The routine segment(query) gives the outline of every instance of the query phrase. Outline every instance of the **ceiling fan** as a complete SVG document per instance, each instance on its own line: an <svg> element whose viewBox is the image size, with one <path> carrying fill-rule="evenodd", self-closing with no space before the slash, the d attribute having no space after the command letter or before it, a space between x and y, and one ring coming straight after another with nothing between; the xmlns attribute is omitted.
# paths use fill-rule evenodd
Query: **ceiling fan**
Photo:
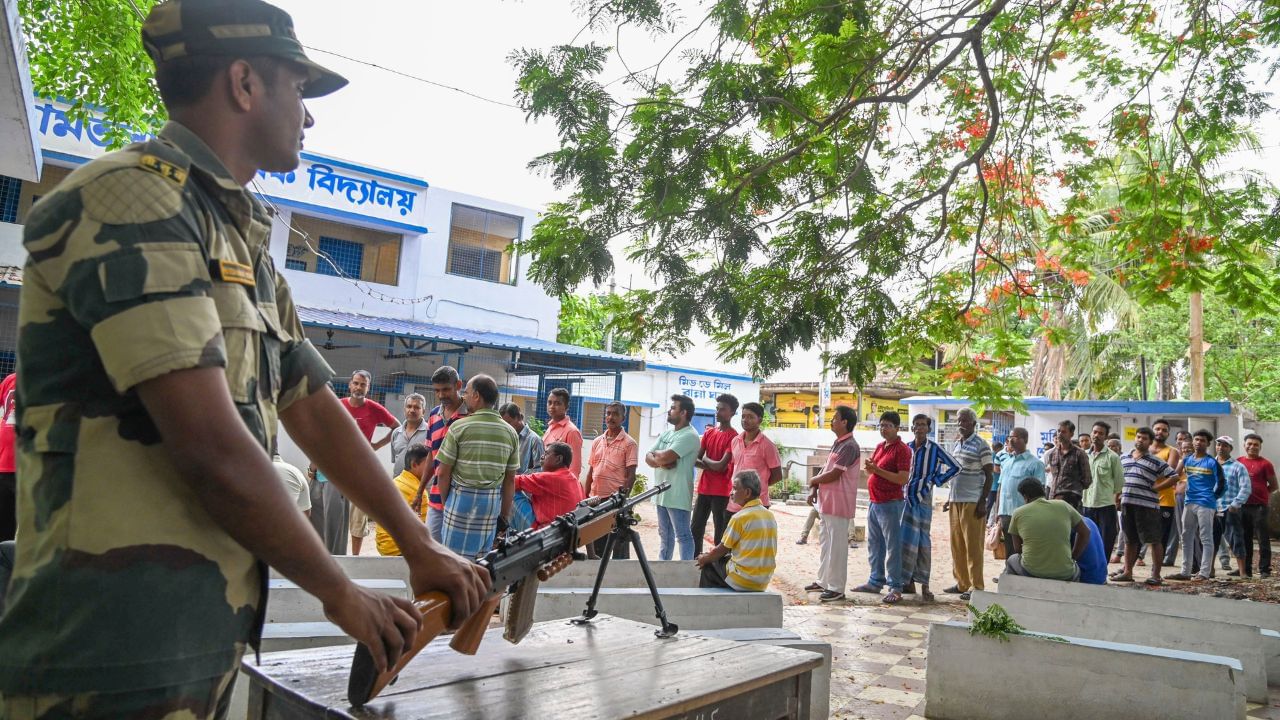
<svg viewBox="0 0 1280 720"><path fill-rule="evenodd" d="M360 347L359 345L351 344L340 345L333 342L334 331L330 329L331 330L326 330L326 342L320 347L324 350L332 350L352 348Z"/></svg>

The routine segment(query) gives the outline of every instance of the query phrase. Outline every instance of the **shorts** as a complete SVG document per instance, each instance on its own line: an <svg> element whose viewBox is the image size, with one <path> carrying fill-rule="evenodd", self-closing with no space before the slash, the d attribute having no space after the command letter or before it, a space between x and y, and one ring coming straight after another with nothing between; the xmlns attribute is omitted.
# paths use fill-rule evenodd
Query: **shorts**
<svg viewBox="0 0 1280 720"><path fill-rule="evenodd" d="M1160 509L1156 508L1127 504L1123 504L1121 512L1121 522L1126 541L1130 545L1163 543L1163 532Z"/></svg>
<svg viewBox="0 0 1280 720"><path fill-rule="evenodd" d="M370 532L372 528L372 522L367 514L353 503L350 504L349 530L351 537L360 538L366 537Z"/></svg>

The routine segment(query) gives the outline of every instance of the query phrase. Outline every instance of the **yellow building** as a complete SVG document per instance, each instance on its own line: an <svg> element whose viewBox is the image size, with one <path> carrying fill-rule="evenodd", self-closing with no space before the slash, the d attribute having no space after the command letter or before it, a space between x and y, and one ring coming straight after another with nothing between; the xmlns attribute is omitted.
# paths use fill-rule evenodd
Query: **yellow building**
<svg viewBox="0 0 1280 720"><path fill-rule="evenodd" d="M766 383L761 386L761 402L773 410L776 427L819 429L819 408L818 383ZM825 420L829 423L831 409L837 406L844 405L857 409L860 424L874 425L881 413L892 410L898 412L906 423L908 410L901 398L914 394L911 389L879 385L867 387L860 394L856 388L842 384L832 384L831 400L828 406Z"/></svg>

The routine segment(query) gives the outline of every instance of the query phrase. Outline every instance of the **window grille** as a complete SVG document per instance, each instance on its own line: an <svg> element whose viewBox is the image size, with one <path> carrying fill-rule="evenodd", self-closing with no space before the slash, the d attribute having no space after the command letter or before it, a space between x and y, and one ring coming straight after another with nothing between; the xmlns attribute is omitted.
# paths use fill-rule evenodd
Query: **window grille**
<svg viewBox="0 0 1280 720"><path fill-rule="evenodd" d="M520 217L474 207L454 204L452 214L448 257L446 270L450 274L499 283L514 284L518 276L516 259L512 248L520 240L522 221Z"/></svg>
<svg viewBox="0 0 1280 720"><path fill-rule="evenodd" d="M6 176L0 176L0 222L17 223L19 203L21 197L22 181Z"/></svg>
<svg viewBox="0 0 1280 720"><path fill-rule="evenodd" d="M341 276L358 279L362 277L363 257L364 248L360 243L343 239L321 236L318 242L320 254L328 258L328 262L322 257L317 264L317 274L332 276Z"/></svg>

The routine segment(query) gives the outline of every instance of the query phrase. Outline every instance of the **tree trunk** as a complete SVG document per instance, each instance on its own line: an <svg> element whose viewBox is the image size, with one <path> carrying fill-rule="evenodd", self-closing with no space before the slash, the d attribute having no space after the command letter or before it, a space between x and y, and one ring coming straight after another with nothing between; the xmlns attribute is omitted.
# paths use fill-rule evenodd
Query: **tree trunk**
<svg viewBox="0 0 1280 720"><path fill-rule="evenodd" d="M1060 345L1049 344L1042 335L1037 340L1033 350L1032 361L1032 371L1028 386L1028 396L1042 396L1054 400L1062 399L1066 360L1065 348ZM1059 301L1055 306L1050 322L1060 327L1064 321L1065 305Z"/></svg>

